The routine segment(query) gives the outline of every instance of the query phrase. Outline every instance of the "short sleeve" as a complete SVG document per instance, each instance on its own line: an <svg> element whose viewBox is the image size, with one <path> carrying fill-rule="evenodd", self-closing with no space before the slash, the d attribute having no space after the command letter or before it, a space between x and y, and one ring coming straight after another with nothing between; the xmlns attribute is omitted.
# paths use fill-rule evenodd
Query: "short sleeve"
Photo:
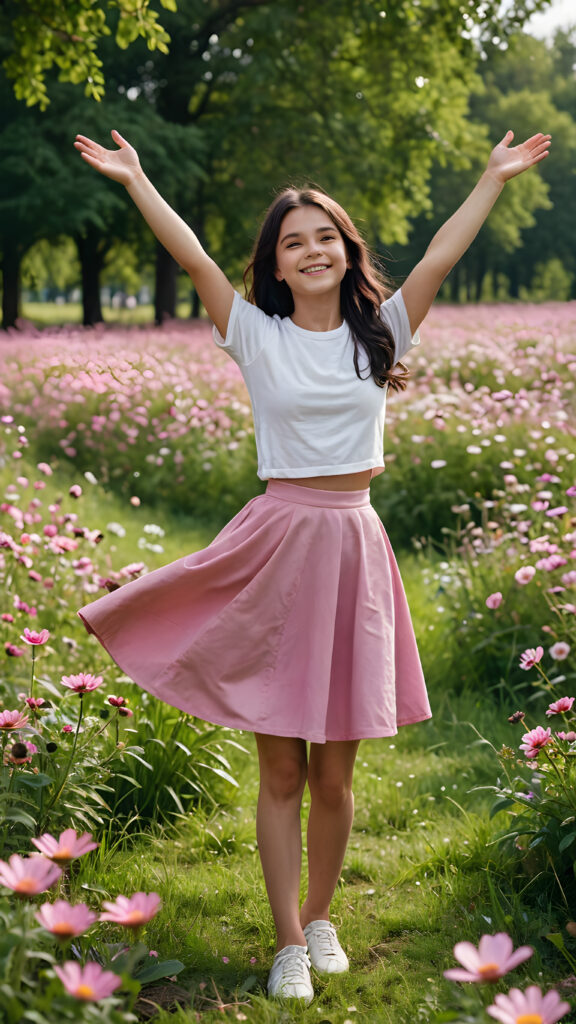
<svg viewBox="0 0 576 1024"><path fill-rule="evenodd" d="M391 329L395 343L395 364L414 346L419 345L421 341L418 329L413 336L410 329L409 319L401 289L400 287L395 293L381 304L380 311L380 316Z"/></svg>
<svg viewBox="0 0 576 1024"><path fill-rule="evenodd" d="M234 295L225 339L214 324L213 329L213 338L216 344L227 352L240 366L247 365L255 360L264 346L268 333L274 329L275 321L255 305L247 301L236 291Z"/></svg>

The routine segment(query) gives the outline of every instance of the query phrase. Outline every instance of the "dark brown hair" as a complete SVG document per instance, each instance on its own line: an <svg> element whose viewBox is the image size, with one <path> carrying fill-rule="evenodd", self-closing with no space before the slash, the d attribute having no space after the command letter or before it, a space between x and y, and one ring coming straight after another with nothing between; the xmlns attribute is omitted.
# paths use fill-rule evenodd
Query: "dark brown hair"
<svg viewBox="0 0 576 1024"><path fill-rule="evenodd" d="M244 282L247 299L269 315L289 316L295 310L292 294L287 282L275 279L276 248L283 219L289 211L298 207L313 205L322 210L336 226L343 238L351 265L346 271L340 287L342 316L349 325L354 345L354 364L357 375L361 377L358 360L358 344L362 345L369 357L371 374L378 385L383 388L387 383L395 390L405 390L409 370L399 361L400 373L394 369L395 342L391 331L378 314L380 305L393 291L377 266L367 245L348 215L336 201L316 188L287 188L280 193L267 211L254 247L252 258L244 274ZM247 278L252 275L252 285L248 289Z"/></svg>

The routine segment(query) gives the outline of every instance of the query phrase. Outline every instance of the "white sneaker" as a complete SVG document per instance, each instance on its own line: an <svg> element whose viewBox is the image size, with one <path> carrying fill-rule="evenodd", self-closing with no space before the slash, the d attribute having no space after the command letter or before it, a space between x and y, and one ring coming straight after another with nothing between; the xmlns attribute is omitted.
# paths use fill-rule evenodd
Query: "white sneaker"
<svg viewBox="0 0 576 1024"><path fill-rule="evenodd" d="M305 946L295 945L288 945L279 951L275 956L268 980L267 989L269 997L303 999L307 1005L312 1001L314 994L309 972L310 960L307 955Z"/></svg>
<svg viewBox="0 0 576 1024"><path fill-rule="evenodd" d="M308 944L308 950L311 962L315 969L322 973L339 973L346 972L349 968L348 959L338 940L335 928L329 921L323 920L311 921L303 930Z"/></svg>

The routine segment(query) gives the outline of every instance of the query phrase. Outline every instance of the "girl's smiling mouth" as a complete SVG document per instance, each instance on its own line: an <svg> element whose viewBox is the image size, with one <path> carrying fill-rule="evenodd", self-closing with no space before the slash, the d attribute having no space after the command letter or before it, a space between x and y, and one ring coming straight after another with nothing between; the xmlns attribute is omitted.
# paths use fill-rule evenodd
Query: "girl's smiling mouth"
<svg viewBox="0 0 576 1024"><path fill-rule="evenodd" d="M328 269L329 269L330 265L322 264L316 264L309 267L301 269L300 273L309 274L316 274L321 273Z"/></svg>

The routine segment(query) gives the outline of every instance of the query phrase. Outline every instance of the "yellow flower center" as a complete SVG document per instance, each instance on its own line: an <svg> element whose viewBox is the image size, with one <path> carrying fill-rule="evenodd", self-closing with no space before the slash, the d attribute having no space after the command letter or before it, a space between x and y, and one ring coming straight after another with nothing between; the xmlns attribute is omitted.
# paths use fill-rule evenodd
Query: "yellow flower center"
<svg viewBox="0 0 576 1024"><path fill-rule="evenodd" d="M70 922L66 921L60 921L53 925L52 930L51 928L53 934L68 937L74 935L74 929Z"/></svg>
<svg viewBox="0 0 576 1024"><path fill-rule="evenodd" d="M67 864L73 860L73 855L71 849L67 847L61 847L54 852L50 858L52 861L58 864Z"/></svg>
<svg viewBox="0 0 576 1024"><path fill-rule="evenodd" d="M95 998L94 989L90 986L84 983L79 985L74 994L78 999L87 1000L91 1000Z"/></svg>
<svg viewBox="0 0 576 1024"><path fill-rule="evenodd" d="M134 910L129 913L125 922L125 925L129 927L136 927L144 923L145 918L142 912L138 910Z"/></svg>
<svg viewBox="0 0 576 1024"><path fill-rule="evenodd" d="M479 966L477 970L479 975L481 976L483 980L489 981L498 979L501 973L500 966L496 963L487 963Z"/></svg>
<svg viewBox="0 0 576 1024"><path fill-rule="evenodd" d="M527 1014L523 1014L518 1017L515 1024L544 1024L544 1020L542 1016L538 1013L529 1013Z"/></svg>
<svg viewBox="0 0 576 1024"><path fill-rule="evenodd" d="M37 891L38 884L36 879L31 876L24 876L19 880L15 889L16 892L26 894L35 894Z"/></svg>

